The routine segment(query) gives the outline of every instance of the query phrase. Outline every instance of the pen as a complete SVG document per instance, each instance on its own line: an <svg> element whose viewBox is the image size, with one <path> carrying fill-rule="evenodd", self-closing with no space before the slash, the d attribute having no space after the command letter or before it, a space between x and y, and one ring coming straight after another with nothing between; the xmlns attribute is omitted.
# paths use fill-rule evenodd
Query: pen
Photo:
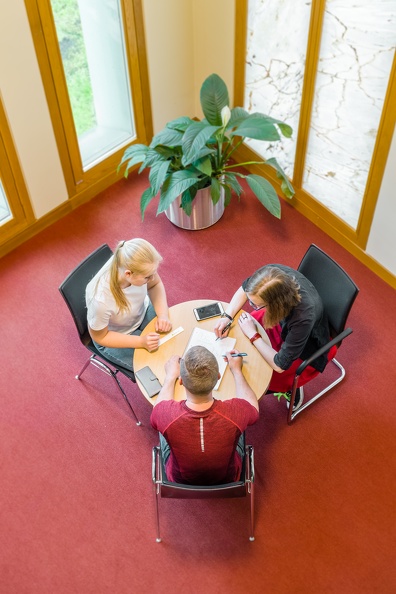
<svg viewBox="0 0 396 594"><path fill-rule="evenodd" d="M230 355L232 356L230 357L243 357L247 356L247 353L235 353ZM225 357L227 355L225 354L221 356Z"/></svg>
<svg viewBox="0 0 396 594"><path fill-rule="evenodd" d="M224 328L222 331L222 334L231 327L231 322L229 322ZM219 340L222 337L220 336L218 337L217 337L215 341Z"/></svg>

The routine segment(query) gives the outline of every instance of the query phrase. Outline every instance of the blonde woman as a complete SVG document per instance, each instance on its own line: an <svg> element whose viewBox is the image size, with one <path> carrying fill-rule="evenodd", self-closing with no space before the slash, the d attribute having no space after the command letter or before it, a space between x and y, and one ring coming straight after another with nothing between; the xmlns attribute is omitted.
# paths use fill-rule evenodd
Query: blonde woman
<svg viewBox="0 0 396 594"><path fill-rule="evenodd" d="M142 348L152 351L158 348L160 333L169 331L171 327L165 289L157 270L163 259L155 248L144 239L137 238L119 242L114 254L87 285L86 293L87 316L89 332L98 349L117 364L133 371L133 349ZM154 332L141 337L141 332L157 314L157 319Z"/></svg>

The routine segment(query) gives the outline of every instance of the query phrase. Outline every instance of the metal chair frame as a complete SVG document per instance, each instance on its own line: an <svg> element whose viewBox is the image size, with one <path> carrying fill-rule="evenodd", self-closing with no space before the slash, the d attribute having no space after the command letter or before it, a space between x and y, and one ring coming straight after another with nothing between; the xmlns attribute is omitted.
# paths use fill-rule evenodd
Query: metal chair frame
<svg viewBox="0 0 396 594"><path fill-rule="evenodd" d="M333 388L345 378L346 373L345 369L335 357L328 362L333 364L340 372L336 379L294 411L293 410L297 389L304 395L303 387L298 387L298 381L301 374L307 366L311 364L314 360L328 351L334 344L339 348L343 340L354 331L350 328L345 328L346 322L353 304L360 290L347 273L329 256L315 244L311 244L297 269L309 279L318 291L323 301L325 309L329 319L331 340L325 345L319 349L310 357L301 363L296 371L293 383L287 417L289 426L295 418L312 404ZM328 284L331 280L339 285L332 290L337 292L337 296L340 303L334 306L329 295ZM312 267L315 259L320 261L321 266ZM342 289L341 284L345 290L345 295L339 294Z"/></svg>
<svg viewBox="0 0 396 594"><path fill-rule="evenodd" d="M85 363L81 370L75 377L78 381L86 369L90 364L113 378L125 401L129 407L137 425L141 425L121 383L117 375L121 373L134 383L136 382L134 373L132 371L117 365L112 361L107 359L104 354L97 349L89 334L85 309L85 287L97 272L114 253L107 244L103 244L83 260L67 277L60 286L59 290L68 307L76 326L81 343L92 353L90 357ZM72 283L75 279L78 286L74 287ZM76 288L78 295L74 292Z"/></svg>
<svg viewBox="0 0 396 594"><path fill-rule="evenodd" d="M161 452L160 446L155 446L152 451L152 478L154 489L156 512L156 542L161 543L159 501L161 497L180 499L197 499L249 497L250 519L250 531L249 540L254 542L254 481L255 477L254 470L254 447L246 444L241 473L241 480L230 483L217 485L201 486L176 483L170 481L166 478L166 474Z"/></svg>

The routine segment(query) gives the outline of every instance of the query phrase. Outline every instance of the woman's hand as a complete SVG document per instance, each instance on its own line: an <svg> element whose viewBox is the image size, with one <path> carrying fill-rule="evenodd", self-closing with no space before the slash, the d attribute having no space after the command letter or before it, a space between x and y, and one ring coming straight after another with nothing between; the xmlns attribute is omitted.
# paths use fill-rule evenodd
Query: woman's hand
<svg viewBox="0 0 396 594"><path fill-rule="evenodd" d="M231 322L228 318L224 317L226 318L220 318L220 319L216 324L214 328L214 332L217 338L223 338L227 336L231 327ZM227 326L229 327L225 330L224 330Z"/></svg>
<svg viewBox="0 0 396 594"><path fill-rule="evenodd" d="M257 331L256 323L255 322L251 315L243 311L238 320L239 325L242 331L249 339L254 336L254 335Z"/></svg>
<svg viewBox="0 0 396 594"><path fill-rule="evenodd" d="M162 332L160 333L168 332L172 329L172 324L168 317L162 316L161 317L157 317L157 319L155 323L155 328L156 332Z"/></svg>
<svg viewBox="0 0 396 594"><path fill-rule="evenodd" d="M158 349L160 336L158 333L151 332L143 336L141 336L142 342L142 348L144 348L150 352L155 350Z"/></svg>

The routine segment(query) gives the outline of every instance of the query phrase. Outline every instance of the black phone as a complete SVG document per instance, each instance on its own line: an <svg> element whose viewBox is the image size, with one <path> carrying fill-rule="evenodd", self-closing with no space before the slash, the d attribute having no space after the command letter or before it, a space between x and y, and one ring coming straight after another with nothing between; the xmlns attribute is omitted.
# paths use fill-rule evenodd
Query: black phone
<svg viewBox="0 0 396 594"><path fill-rule="evenodd" d="M193 311L197 321L200 321L221 315L224 311L222 304L220 302L216 302L211 304L197 308L194 308Z"/></svg>

